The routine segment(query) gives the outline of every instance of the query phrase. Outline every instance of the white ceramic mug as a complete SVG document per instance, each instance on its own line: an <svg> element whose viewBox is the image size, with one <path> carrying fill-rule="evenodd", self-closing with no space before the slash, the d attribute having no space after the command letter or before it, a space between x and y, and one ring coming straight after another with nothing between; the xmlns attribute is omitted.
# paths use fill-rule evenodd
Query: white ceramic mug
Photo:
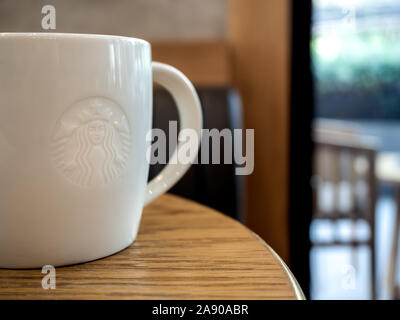
<svg viewBox="0 0 400 320"><path fill-rule="evenodd" d="M190 164L168 164L157 177L147 184L149 165L145 155L150 143L145 140L152 123L152 80L165 87L176 100L182 128L193 128L200 137L202 116L198 97L191 83L182 73L168 65L152 62L150 44L143 40L117 36L45 33L0 33L0 268L34 268L49 264L55 266L79 263L104 257L128 247L136 238L143 207L168 189L181 178Z"/></svg>

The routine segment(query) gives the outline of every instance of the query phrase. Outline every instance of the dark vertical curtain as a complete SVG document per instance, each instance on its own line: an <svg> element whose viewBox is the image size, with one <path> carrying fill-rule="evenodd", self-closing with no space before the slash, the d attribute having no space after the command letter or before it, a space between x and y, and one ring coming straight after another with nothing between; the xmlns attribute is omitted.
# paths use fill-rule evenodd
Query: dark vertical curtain
<svg viewBox="0 0 400 320"><path fill-rule="evenodd" d="M310 290L310 271L309 254L310 250L309 227L311 222L312 208L312 197L310 181L311 177L312 155L311 124L313 113L312 81L311 72L310 49L312 0L292 1L292 13L291 20L292 24L291 75L290 155L290 203L289 207L290 213L290 267L308 299Z"/></svg>

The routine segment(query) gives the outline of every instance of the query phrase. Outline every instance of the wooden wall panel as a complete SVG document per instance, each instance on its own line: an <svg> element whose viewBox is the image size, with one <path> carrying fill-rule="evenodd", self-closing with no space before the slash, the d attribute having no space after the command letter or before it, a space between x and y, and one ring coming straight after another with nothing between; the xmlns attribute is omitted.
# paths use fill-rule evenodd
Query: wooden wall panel
<svg viewBox="0 0 400 320"><path fill-rule="evenodd" d="M208 86L210 87L230 85L232 80L231 69L231 57L229 47L225 41L204 41L186 42L158 42L152 43L152 56L153 60L170 64L180 70L197 86Z"/></svg>
<svg viewBox="0 0 400 320"><path fill-rule="evenodd" d="M255 128L255 171L247 178L247 224L278 252L284 260L288 262L289 252L288 216L289 146L289 80L290 70L289 66L290 0L229 0L229 24L228 31L233 53L233 79L242 97L246 128Z"/></svg>

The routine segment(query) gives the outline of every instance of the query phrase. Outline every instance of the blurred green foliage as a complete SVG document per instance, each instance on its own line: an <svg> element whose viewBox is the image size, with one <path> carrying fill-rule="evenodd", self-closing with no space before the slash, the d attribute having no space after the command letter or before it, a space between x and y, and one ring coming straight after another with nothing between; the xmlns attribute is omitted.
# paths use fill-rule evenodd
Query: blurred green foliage
<svg viewBox="0 0 400 320"><path fill-rule="evenodd" d="M321 90L332 90L332 84L335 90L339 89L346 90L346 88L353 86L370 90L377 89L385 85L390 85L400 80L400 37L398 40L381 33L372 34L343 36L339 38L329 38L315 37L312 41L312 47L315 76ZM337 50L337 55L331 56L333 52L328 52L324 55L324 50L329 51L333 51ZM329 47L329 42L334 42L333 47Z"/></svg>
<svg viewBox="0 0 400 320"><path fill-rule="evenodd" d="M399 34L378 31L376 32L345 34L338 36L314 36L311 45L314 76L317 100L317 114L321 116L335 116L335 112L340 117L377 118L400 118L400 38Z"/></svg>

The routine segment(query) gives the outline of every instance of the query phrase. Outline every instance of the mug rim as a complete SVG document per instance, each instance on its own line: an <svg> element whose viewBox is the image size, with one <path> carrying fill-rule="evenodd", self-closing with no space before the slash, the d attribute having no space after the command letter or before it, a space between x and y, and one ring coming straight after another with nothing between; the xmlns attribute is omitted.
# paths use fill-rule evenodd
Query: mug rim
<svg viewBox="0 0 400 320"><path fill-rule="evenodd" d="M0 40L4 38L21 38L25 39L29 38L46 39L90 39L108 40L112 39L116 40L120 40L134 42L144 44L150 46L150 44L148 41L138 38L124 36L114 35L97 34L75 33L65 33L33 32L0 32Z"/></svg>

